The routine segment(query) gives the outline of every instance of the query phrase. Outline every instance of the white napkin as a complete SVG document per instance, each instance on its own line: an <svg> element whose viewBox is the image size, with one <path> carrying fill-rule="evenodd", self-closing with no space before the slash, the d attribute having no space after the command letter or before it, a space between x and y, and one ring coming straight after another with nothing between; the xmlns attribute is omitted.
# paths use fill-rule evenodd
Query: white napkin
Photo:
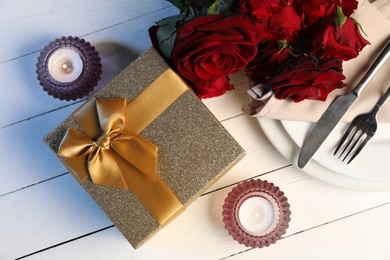
<svg viewBox="0 0 390 260"><path fill-rule="evenodd" d="M333 91L328 97L326 101L305 100L298 103L291 101L276 99L273 94L264 96L261 100L243 108L244 111L253 116L258 117L264 117L276 119L295 120L313 122L317 121L331 103L337 96L346 94L352 90L357 84L371 65L390 37L390 20L388 19L371 4L367 0L359 2L359 7L352 16L362 25L364 32L368 35L364 37L372 44L366 46L357 58L344 62L343 65L344 74L346 78L347 87ZM369 112L380 97L390 85L390 59L382 67L366 87L357 100L342 119L342 121L349 122L358 114ZM378 122L385 123L390 123L390 99L377 114Z"/></svg>

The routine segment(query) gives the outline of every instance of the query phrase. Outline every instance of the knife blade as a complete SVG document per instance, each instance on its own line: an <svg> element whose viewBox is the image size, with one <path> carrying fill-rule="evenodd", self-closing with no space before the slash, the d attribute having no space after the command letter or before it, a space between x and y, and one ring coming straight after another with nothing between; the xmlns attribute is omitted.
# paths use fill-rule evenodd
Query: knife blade
<svg viewBox="0 0 390 260"><path fill-rule="evenodd" d="M380 68L390 56L390 40L388 40L385 46L377 58L357 85L349 94L337 97L331 104L317 122L308 133L301 148L297 163L299 168L303 168L312 157L330 133L349 109L369 82Z"/></svg>

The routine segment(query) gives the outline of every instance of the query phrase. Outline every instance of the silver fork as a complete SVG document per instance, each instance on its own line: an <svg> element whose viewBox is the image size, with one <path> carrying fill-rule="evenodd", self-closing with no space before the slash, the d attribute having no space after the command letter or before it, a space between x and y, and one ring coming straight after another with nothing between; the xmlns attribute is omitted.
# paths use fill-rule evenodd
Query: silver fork
<svg viewBox="0 0 390 260"><path fill-rule="evenodd" d="M352 121L350 125L342 138L339 143L334 153L335 156L341 148L343 148L338 158L342 157L344 153L346 153L342 160L343 162L351 153L351 156L347 163L348 164L356 157L376 132L377 128L376 114L390 96L390 86L386 91L384 95L380 98L374 107L369 113L361 114L355 117Z"/></svg>

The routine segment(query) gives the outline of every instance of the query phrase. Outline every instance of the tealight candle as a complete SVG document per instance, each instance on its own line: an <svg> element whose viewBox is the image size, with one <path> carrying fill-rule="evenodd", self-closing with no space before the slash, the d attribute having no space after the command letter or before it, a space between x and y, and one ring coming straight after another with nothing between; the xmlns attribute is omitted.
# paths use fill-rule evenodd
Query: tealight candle
<svg viewBox="0 0 390 260"><path fill-rule="evenodd" d="M73 37L69 36L56 39L48 44L41 52L36 65L37 69L37 77L41 86L50 95L61 100L75 100L83 97L90 93L97 84L100 79L101 73L101 60L98 53L92 45L84 40L77 37Z"/></svg>
<svg viewBox="0 0 390 260"><path fill-rule="evenodd" d="M274 222L275 218L275 211L273 206L266 198L255 196L257 197L252 197L244 201L241 205L238 210L238 219L241 224L245 229L251 233L256 234L260 234L266 231L271 227Z"/></svg>
<svg viewBox="0 0 390 260"><path fill-rule="evenodd" d="M264 247L276 242L286 231L290 218L290 214L289 205L286 198L279 188L266 181L256 180L251 179L240 184L233 188L226 198L223 207L223 221L228 232L231 236L241 244L251 247Z"/></svg>
<svg viewBox="0 0 390 260"><path fill-rule="evenodd" d="M83 70L84 65L82 60L78 52L69 48L59 48L50 55L48 59L48 71L51 77L55 80L62 83L71 83L79 78Z"/></svg>

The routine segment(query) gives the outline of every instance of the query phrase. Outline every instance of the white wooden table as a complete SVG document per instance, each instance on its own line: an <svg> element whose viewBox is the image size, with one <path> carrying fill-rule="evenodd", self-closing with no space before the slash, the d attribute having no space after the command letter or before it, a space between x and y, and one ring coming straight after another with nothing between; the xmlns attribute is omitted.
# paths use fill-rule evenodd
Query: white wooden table
<svg viewBox="0 0 390 260"><path fill-rule="evenodd" d="M147 29L156 21L177 11L168 2L160 0L72 0L62 1L40 0L0 0L0 122L0 259L24 258L29 259L225 259L390 259L390 192L360 192L336 187L319 181L301 172L284 159L268 141L256 120L243 114L240 108L248 99L243 87L220 97L203 101L247 152L246 157L176 219L139 249L134 250L95 203L70 175L65 168L43 142L42 137L80 105L80 101L76 102L59 101L47 95L38 84L35 73L35 63L41 49L50 41L61 36L80 36L95 45L103 59L103 78L100 82L99 87L104 85L137 56L151 46ZM223 201L227 194L235 184L248 178L260 178L272 182L283 190L290 203L292 212L290 225L285 236L275 244L263 249L249 249L235 242L224 229L221 216ZM378 0L373 4L389 17L389 0Z"/></svg>

